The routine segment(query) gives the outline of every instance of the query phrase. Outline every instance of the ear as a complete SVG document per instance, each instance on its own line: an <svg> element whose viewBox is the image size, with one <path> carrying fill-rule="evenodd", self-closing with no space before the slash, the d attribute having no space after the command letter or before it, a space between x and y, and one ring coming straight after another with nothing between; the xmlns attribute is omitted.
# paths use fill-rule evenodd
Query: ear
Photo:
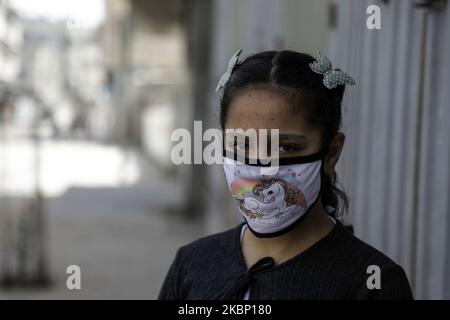
<svg viewBox="0 0 450 320"><path fill-rule="evenodd" d="M342 132L338 132L331 142L329 146L327 151L327 155L325 159L324 168L326 174L328 175L332 175L335 171L335 167L337 163L339 160L345 141L345 136Z"/></svg>

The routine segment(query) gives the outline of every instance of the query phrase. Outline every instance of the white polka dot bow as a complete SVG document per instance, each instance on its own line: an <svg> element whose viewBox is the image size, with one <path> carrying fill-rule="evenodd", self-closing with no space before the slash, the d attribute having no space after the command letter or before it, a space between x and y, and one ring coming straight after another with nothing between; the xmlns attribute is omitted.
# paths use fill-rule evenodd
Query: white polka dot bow
<svg viewBox="0 0 450 320"><path fill-rule="evenodd" d="M322 52L318 52L318 56L317 61L309 64L311 70L316 73L324 75L323 82L324 86L329 89L333 89L340 85L348 85L346 84L355 85L355 80L351 76L346 73L342 71L337 70L333 70L332 65L330 61Z"/></svg>

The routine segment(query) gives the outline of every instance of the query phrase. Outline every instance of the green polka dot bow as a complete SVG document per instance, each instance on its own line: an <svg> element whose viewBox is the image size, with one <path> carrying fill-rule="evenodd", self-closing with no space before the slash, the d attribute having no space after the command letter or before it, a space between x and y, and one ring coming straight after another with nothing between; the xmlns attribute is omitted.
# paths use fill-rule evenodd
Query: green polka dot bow
<svg viewBox="0 0 450 320"><path fill-rule="evenodd" d="M309 64L311 70L316 73L323 75L323 83L325 87L329 89L333 89L340 85L348 85L346 84L355 85L355 80L351 76L346 73L342 71L337 70L333 70L332 65L330 61L323 53L319 52L318 55L317 61Z"/></svg>
<svg viewBox="0 0 450 320"><path fill-rule="evenodd" d="M217 92L226 85L232 73L234 68L237 64L239 62L239 58L242 51L242 49L240 49L233 55L229 62L228 67L226 71L222 76L218 84L217 83L216 92Z"/></svg>

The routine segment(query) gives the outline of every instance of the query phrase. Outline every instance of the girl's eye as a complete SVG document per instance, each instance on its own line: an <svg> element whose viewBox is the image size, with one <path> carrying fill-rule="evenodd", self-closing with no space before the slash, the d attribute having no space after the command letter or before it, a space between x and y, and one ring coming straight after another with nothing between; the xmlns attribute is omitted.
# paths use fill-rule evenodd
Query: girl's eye
<svg viewBox="0 0 450 320"><path fill-rule="evenodd" d="M280 145L279 147L279 151L282 152L293 152L300 151L301 149L295 146L289 145Z"/></svg>

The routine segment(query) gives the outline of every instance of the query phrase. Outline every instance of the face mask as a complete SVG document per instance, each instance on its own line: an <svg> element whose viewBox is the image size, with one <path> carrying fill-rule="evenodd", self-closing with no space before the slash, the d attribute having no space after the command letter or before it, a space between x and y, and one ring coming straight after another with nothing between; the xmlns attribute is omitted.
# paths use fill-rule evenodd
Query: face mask
<svg viewBox="0 0 450 320"><path fill-rule="evenodd" d="M243 215L250 230L258 237L273 237L281 235L289 231L299 224L319 199L321 188L321 176L322 152L313 155L291 158L280 158L278 167L263 166L259 163L253 164L247 160L243 162L224 157L224 171L229 188L235 202Z"/></svg>

